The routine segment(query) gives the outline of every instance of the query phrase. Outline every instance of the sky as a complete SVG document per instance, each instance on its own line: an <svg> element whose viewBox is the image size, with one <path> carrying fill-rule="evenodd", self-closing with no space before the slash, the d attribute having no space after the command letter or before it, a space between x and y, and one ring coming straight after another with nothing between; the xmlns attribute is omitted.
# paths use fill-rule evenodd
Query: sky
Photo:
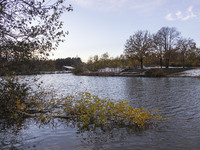
<svg viewBox="0 0 200 150"><path fill-rule="evenodd" d="M65 39L65 42L60 44L60 45L50 58L52 59L72 57L80 57L85 62L91 57L95 55L101 55L107 52L110 57L120 56L123 52L126 41L132 35L139 30L147 30L151 33L156 33L161 27L176 27L179 32L181 32L181 36L187 38L192 38L196 42L198 47L200 47L200 0L66 0L64 5L68 6L70 3L73 8L73 12L66 12L61 19L64 23L64 30L69 32Z"/></svg>

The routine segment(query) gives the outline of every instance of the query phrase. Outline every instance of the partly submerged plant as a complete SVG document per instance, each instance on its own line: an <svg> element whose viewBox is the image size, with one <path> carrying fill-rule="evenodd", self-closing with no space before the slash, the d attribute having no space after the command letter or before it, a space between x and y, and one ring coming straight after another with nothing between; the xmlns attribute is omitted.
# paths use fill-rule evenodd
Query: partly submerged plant
<svg viewBox="0 0 200 150"><path fill-rule="evenodd" d="M15 73L11 73L10 75L4 76L0 78L0 119L5 119L9 121L10 122L16 123L20 120L22 120L27 117L29 117L40 116L40 115L50 111L51 109L55 107L55 102L56 100L52 97L48 99L49 95L49 94L39 89L36 91L31 90L31 88L27 83L23 83L20 81L20 77L15 75Z"/></svg>
<svg viewBox="0 0 200 150"><path fill-rule="evenodd" d="M93 124L96 127L107 127L112 128L117 126L120 127L135 127L142 128L169 118L163 118L159 112L158 114L158 110L154 111L150 111L146 109L142 108L135 108L129 105L129 101L125 100L102 99L97 96L87 92L81 92L74 95L70 95L64 98L55 98L54 95L50 95L43 91L35 92L31 91L29 85L18 82L18 77L13 75L2 78L0 82L0 118L8 118L8 120L14 120L17 124L17 121L26 117L36 117L42 123L49 123L52 118L61 118L71 120L76 123L81 127L88 127Z"/></svg>
<svg viewBox="0 0 200 150"><path fill-rule="evenodd" d="M20 110L25 108L24 103L25 103L29 88L26 83L20 84L18 80L19 80L18 77L14 76L14 74L10 75L12 76L6 76L1 78L0 83L0 113L1 115L4 114L14 115L17 110Z"/></svg>
<svg viewBox="0 0 200 150"><path fill-rule="evenodd" d="M91 95L90 93L86 92L80 92L82 93L78 93L74 96L70 96L66 97L65 102L65 113L68 115L77 116L77 121L80 122L83 127L90 126L88 125L93 124L96 126L105 126L110 127L114 125L127 126L134 126L141 128L163 120L166 119L170 119L168 118L163 118L159 112L157 111L159 110L154 111L150 111L146 109L142 108L134 108L129 105L129 101L125 100L124 101L120 100L116 101L112 99L102 99L95 95Z"/></svg>

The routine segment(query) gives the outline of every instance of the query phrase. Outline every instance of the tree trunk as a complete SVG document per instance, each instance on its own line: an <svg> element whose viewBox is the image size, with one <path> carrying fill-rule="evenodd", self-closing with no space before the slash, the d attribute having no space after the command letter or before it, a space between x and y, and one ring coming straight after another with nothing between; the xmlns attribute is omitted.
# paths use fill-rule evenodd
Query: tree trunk
<svg viewBox="0 0 200 150"><path fill-rule="evenodd" d="M171 60L167 59L166 60L166 68L169 68L169 61Z"/></svg>
<svg viewBox="0 0 200 150"><path fill-rule="evenodd" d="M141 69L143 69L143 58L141 58L140 61L141 65Z"/></svg>
<svg viewBox="0 0 200 150"><path fill-rule="evenodd" d="M160 67L162 68L163 65L162 58L160 58Z"/></svg>
<svg viewBox="0 0 200 150"><path fill-rule="evenodd" d="M183 60L182 61L183 65L182 63L184 69L185 67L185 59L183 55Z"/></svg>

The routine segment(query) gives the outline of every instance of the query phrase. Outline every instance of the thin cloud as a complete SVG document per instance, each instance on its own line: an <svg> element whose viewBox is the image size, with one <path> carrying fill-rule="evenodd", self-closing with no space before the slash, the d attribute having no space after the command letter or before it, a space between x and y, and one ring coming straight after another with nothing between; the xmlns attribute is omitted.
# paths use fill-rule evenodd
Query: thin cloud
<svg viewBox="0 0 200 150"><path fill-rule="evenodd" d="M138 0L140 1L136 1L134 2L136 3L132 2L131 8L134 9L142 11L146 11L146 12L154 10L157 8L158 8L166 2L163 0L148 0L144 1Z"/></svg>
<svg viewBox="0 0 200 150"><path fill-rule="evenodd" d="M131 0L73 0L76 4L80 6L89 8L102 11L115 11L121 9L128 9L144 11L149 11L153 10L157 8L164 3L165 3L165 0Z"/></svg>
<svg viewBox="0 0 200 150"><path fill-rule="evenodd" d="M182 13L183 12L179 11L176 13L177 19L182 19Z"/></svg>
<svg viewBox="0 0 200 150"><path fill-rule="evenodd" d="M173 18L171 13L170 13L168 14L167 14L165 18L170 21L172 21L176 19L174 18Z"/></svg>
<svg viewBox="0 0 200 150"><path fill-rule="evenodd" d="M184 21L197 17L197 16L193 11L193 7L192 6L188 7L188 8L185 12L177 11L173 16L172 13L167 14L165 18L169 21L180 20Z"/></svg>

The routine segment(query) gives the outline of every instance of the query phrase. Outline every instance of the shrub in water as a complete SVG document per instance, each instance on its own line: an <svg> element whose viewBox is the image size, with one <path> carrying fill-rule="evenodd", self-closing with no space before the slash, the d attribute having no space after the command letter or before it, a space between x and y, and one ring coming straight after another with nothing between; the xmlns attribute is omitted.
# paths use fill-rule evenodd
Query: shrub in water
<svg viewBox="0 0 200 150"><path fill-rule="evenodd" d="M34 94L29 93L29 87L25 84L19 84L17 76L8 76L1 79L0 83L0 118L5 118L17 120L22 119L25 117L37 117L41 123L48 123L51 118L63 118L67 119L72 120L80 125L80 127L89 127L90 125L94 125L98 127L109 127L122 126L137 127L141 128L152 124L168 118L164 118L156 111L150 111L146 109L142 108L134 108L129 105L129 101L125 100L124 101L120 100L106 99L102 99L95 95L93 95L87 92L83 92L68 96L64 98L55 99L52 95L51 97L46 93L41 91L39 94L33 93Z"/></svg>
<svg viewBox="0 0 200 150"><path fill-rule="evenodd" d="M164 119L170 119L168 118L163 118L158 112L158 110L154 111L150 111L146 109L142 108L134 108L129 105L129 101L125 100L125 101L120 100L116 101L112 99L102 99L97 96L91 94L87 92L82 92L84 93L78 93L77 95L73 96L69 96L66 98L65 105L65 113L69 115L77 116L77 121L81 122L82 126L88 126L91 124L93 124L97 126L111 126L115 125L126 126L136 126L140 128L147 126L154 123L155 121L158 122Z"/></svg>
<svg viewBox="0 0 200 150"><path fill-rule="evenodd" d="M0 83L0 116L5 115L12 115L10 116L16 115L15 112L24 108L25 106L24 104L28 93L29 87L24 83L25 84L20 84L17 77L13 75L10 76L2 77Z"/></svg>

